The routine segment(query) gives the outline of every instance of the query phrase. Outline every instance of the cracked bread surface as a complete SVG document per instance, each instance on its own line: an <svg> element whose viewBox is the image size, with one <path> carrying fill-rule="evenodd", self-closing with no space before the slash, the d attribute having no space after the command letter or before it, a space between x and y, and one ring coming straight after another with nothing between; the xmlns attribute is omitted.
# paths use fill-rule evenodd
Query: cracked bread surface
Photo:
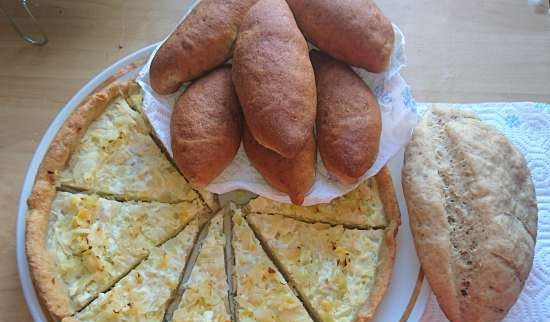
<svg viewBox="0 0 550 322"><path fill-rule="evenodd" d="M423 269L443 311L451 321L491 322L502 320L519 295L532 265L537 226L537 208L534 188L526 161L518 150L501 134L467 111L446 108L435 105L424 117L414 131L412 139L405 152L405 164L403 170L403 185L416 247Z"/></svg>

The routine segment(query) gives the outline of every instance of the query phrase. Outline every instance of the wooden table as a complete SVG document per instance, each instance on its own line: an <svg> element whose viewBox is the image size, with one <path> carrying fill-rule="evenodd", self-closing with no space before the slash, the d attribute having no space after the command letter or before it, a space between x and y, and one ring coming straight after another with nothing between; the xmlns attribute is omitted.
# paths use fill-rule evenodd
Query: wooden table
<svg viewBox="0 0 550 322"><path fill-rule="evenodd" d="M178 9L185 0L77 1L73 0L57 1L35 0L34 11L51 40L46 47L34 47L21 42L4 17L0 17L0 157L0 259L0 321L31 321L19 285L15 259L15 227L16 207L22 182L28 163L39 140L56 113L82 85L108 65L131 52L161 39L171 30L183 12ZM524 101L529 100L550 102L550 16L536 16L530 13L526 0L511 1L491 0L378 0L379 4L406 35L409 66L403 73L418 101L461 102L496 101ZM24 17L15 0L0 0L10 13Z"/></svg>

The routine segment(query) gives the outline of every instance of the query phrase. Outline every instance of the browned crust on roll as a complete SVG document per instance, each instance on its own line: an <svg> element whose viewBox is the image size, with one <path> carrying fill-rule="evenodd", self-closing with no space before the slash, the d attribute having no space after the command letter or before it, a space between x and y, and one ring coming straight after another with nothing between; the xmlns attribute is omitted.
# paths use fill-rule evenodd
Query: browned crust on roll
<svg viewBox="0 0 550 322"><path fill-rule="evenodd" d="M315 170L316 152L315 139L312 131L302 151L293 159L286 159L275 152L264 147L255 141L245 124L243 135L243 142L246 153L250 161L267 182L271 186L276 189L289 195L292 202L298 205L302 204L304 199L314 182L315 178Z"/></svg>
<svg viewBox="0 0 550 322"><path fill-rule="evenodd" d="M126 96L133 82L126 83L115 83L88 98L85 102L74 110L57 133L44 158L38 171L35 183L28 199L28 210L26 218L26 252L32 279L37 289L37 293L51 314L57 319L73 314L78 308L73 307L65 289L64 289L61 281L57 281L52 269L46 245L46 239L51 205L56 192L56 173L64 168L74 150L91 122L99 116L113 99L119 96Z"/></svg>
<svg viewBox="0 0 550 322"><path fill-rule="evenodd" d="M243 21L235 49L233 63L233 78L238 96L243 109L244 115L251 132L257 142L287 158L293 158L299 153L309 137L314 125L316 110L316 95L314 73L309 59L307 43L297 26L291 11L284 0L260 0L251 9Z"/></svg>
<svg viewBox="0 0 550 322"><path fill-rule="evenodd" d="M395 36L391 22L382 12L372 0L288 0L297 22L305 37L323 51L336 58L352 65L364 68L371 72L377 73L385 71L389 67Z"/></svg>
<svg viewBox="0 0 550 322"><path fill-rule="evenodd" d="M242 20L249 8L254 4L257 0L201 0L192 11L161 46L155 55L151 64L150 73L150 80L152 88L159 94L169 94L175 92L182 83L196 78L230 58L232 53L234 43Z"/></svg>
<svg viewBox="0 0 550 322"><path fill-rule="evenodd" d="M525 160L519 151L501 134L481 121L471 113L463 110L435 106L428 111L414 131L412 139L405 151L405 164L403 170L403 185L409 213L411 229L422 267L443 311L451 321L492 322L501 321L518 297L532 266L537 228L537 206L533 183Z"/></svg>
<svg viewBox="0 0 550 322"><path fill-rule="evenodd" d="M381 115L377 99L365 82L348 66L318 51L312 51L310 54L315 73L317 89L317 139L320 154L324 164L330 174L344 184L350 184L356 181L373 165L378 154L381 131Z"/></svg>
<svg viewBox="0 0 550 322"><path fill-rule="evenodd" d="M390 282L395 260L397 244L396 237L401 221L401 216L394 189L390 172L386 165L381 170L375 177L376 182L378 186L380 197L384 207L384 211L388 223L385 229L384 237L384 241L380 251L380 258L377 269L375 283L367 301L359 311L356 317L356 321L361 322L368 322L373 320L378 306L383 298Z"/></svg>
<svg viewBox="0 0 550 322"><path fill-rule="evenodd" d="M195 186L205 186L220 174L232 161L240 146L242 130L242 115L237 97L232 83L230 66L223 66L209 73L192 84L180 97L175 104L174 111L171 117L171 137L174 160L186 178Z"/></svg>

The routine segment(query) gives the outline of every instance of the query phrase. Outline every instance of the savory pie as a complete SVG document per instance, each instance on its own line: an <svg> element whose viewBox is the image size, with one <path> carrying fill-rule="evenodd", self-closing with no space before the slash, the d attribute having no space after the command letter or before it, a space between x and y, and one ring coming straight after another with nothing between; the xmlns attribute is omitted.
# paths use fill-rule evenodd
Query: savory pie
<svg viewBox="0 0 550 322"><path fill-rule="evenodd" d="M387 286L395 254L395 236L400 220L389 173L386 168L351 192L327 204L306 207L284 204L259 197L240 208L233 205L211 218L212 211L218 207L215 195L193 189L158 145L150 126L143 114L142 93L138 85L131 81L111 85L90 97L70 115L57 134L43 160L28 202L26 247L31 275L41 301L54 319L65 322L88 321L210 321L214 322L291 321L371 321Z"/></svg>
<svg viewBox="0 0 550 322"><path fill-rule="evenodd" d="M354 190L341 197L337 198L329 203L310 206L302 206L291 204L276 202L263 197L259 197L250 201L247 207L248 212L269 213L273 213L309 222L322 222L334 225L343 225L360 228L384 227L388 225L388 219L385 215L384 205L379 192L379 186L389 184L384 180L390 180L386 174L382 173L380 175L368 179L360 185Z"/></svg>
<svg viewBox="0 0 550 322"><path fill-rule="evenodd" d="M220 322L230 322L229 301L228 302L229 290L228 281L226 276L224 251L225 247L225 235L223 229L223 214L219 213L211 221L207 236L203 242L198 256L189 279L186 283L184 292L178 307L173 314L171 321L176 322L211 321Z"/></svg>
<svg viewBox="0 0 550 322"><path fill-rule="evenodd" d="M26 231L26 249L33 279L43 303L54 317L60 318L72 315L81 309L101 292L105 291L126 274L149 254L150 250L177 234L191 218L210 212L203 200L211 202L212 198L209 194L200 195L192 189L154 142L150 127L138 107L141 103L141 95L135 82L113 84L91 96L69 116L50 145L38 172L34 187L29 198Z"/></svg>
<svg viewBox="0 0 550 322"><path fill-rule="evenodd" d="M321 223L307 223L278 215L260 214L252 214L247 217L251 225L281 264L283 270L303 297L304 303L314 311L317 318L322 321L352 321L369 299L375 288L376 275L380 261L384 234L384 230L362 230L346 229L342 226L332 226ZM387 269L382 266L381 270Z"/></svg>
<svg viewBox="0 0 550 322"><path fill-rule="evenodd" d="M384 294L390 280L396 249L395 238L400 221L400 217L393 191L389 171L385 166L375 178L369 179L355 190L327 204L312 206L299 206L279 203L262 198L253 199L246 207L250 213L247 218L252 227L266 246L288 280L297 290L306 306L318 321L370 321L374 317L375 311Z"/></svg>
<svg viewBox="0 0 550 322"><path fill-rule="evenodd" d="M199 200L174 204L164 204L156 202L122 202L106 199L93 195L58 192L52 204L49 229L47 237L47 249L54 267L53 278L62 285L71 301L71 307L77 310L81 308L101 292L107 289L134 267L149 254L150 250L177 234L196 214L208 212Z"/></svg>
<svg viewBox="0 0 550 322"><path fill-rule="evenodd" d="M198 219L194 219L182 232L159 247L154 248L147 259L121 280L108 292L100 294L95 301L72 317L63 319L63 322L113 322L118 321L131 322L135 321L162 322L166 310L182 276L187 257L190 253L197 235L199 226Z"/></svg>
<svg viewBox="0 0 550 322"><path fill-rule="evenodd" d="M233 244L235 264L234 276L236 284L236 310L239 321L244 322L256 321L260 322L279 321L313 321L299 300L293 292L277 268L264 251L245 220L240 210L235 209L233 216Z"/></svg>
<svg viewBox="0 0 550 322"><path fill-rule="evenodd" d="M67 166L59 172L57 179L59 185L76 189L111 195L125 199L155 200L165 202L174 202L184 200L192 200L197 198L196 192L187 185L183 177L164 155L157 144L153 140L151 134L151 128L140 111L130 107L125 97L118 96L108 105L103 113L96 119L90 125L72 154Z"/></svg>

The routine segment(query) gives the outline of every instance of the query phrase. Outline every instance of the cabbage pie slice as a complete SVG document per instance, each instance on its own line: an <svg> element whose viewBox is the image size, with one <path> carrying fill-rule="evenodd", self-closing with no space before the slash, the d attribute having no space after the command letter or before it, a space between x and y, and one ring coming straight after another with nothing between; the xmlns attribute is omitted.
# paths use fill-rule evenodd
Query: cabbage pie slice
<svg viewBox="0 0 550 322"><path fill-rule="evenodd" d="M289 286L277 268L264 251L259 242L243 217L240 210L235 210L233 217L233 243L235 262L235 269L234 278L236 282L236 308L238 320L242 322L269 322L273 321L282 322L290 321L297 322L313 321L300 301Z"/></svg>
<svg viewBox="0 0 550 322"><path fill-rule="evenodd" d="M310 206L302 206L278 202L264 197L258 197L250 201L246 208L248 212L266 213L279 214L288 217L309 222L322 222L334 225L344 225L356 228L368 229L374 227L383 227L389 224L385 214L383 201L381 197L381 193L387 186L387 180L391 185L391 178L384 168L376 177L368 179L352 191L341 197L337 198L329 203Z"/></svg>
<svg viewBox="0 0 550 322"><path fill-rule="evenodd" d="M166 202L173 202L196 199L198 195L189 185L183 177L166 157L151 136L152 129L139 110L131 108L128 101L136 108L142 108L139 104L139 92L135 93L135 86L129 85L132 92L127 101L123 95L115 96L107 106L102 114L92 121L72 154L66 168L59 172L58 184L75 189L92 191L102 194L114 195L123 199L152 200Z"/></svg>
<svg viewBox="0 0 550 322"><path fill-rule="evenodd" d="M385 233L384 229L370 230L346 229L341 226L334 226L318 223L306 223L279 215L259 214L248 214L247 219L280 264L284 274L301 295L305 305L309 307L318 320L327 322L370 321L380 298L388 283L380 274L384 271L391 270L385 257L393 254L385 249Z"/></svg>
<svg viewBox="0 0 550 322"><path fill-rule="evenodd" d="M172 322L195 322L199 321L210 322L230 322L229 303L228 301L229 291L226 274L224 257L225 239L223 228L223 214L218 214L212 219L207 236L203 243L189 279L186 283L186 287L179 304L172 317Z"/></svg>
<svg viewBox="0 0 550 322"><path fill-rule="evenodd" d="M166 204L154 202L120 202L106 199L93 195L58 192L52 204L46 247L51 261L51 284L58 287L59 295L67 297L72 311L80 309L99 294L107 289L146 257L152 249L175 235L193 219L209 211L199 200L174 204Z"/></svg>
<svg viewBox="0 0 550 322"><path fill-rule="evenodd" d="M98 298L85 308L71 317L65 318L62 322L138 322L142 321L153 322L161 322L167 308L180 281L187 258L191 251L198 232L198 220L194 219L182 232L159 247L152 249L151 253L148 258L121 280L108 292L100 294Z"/></svg>

